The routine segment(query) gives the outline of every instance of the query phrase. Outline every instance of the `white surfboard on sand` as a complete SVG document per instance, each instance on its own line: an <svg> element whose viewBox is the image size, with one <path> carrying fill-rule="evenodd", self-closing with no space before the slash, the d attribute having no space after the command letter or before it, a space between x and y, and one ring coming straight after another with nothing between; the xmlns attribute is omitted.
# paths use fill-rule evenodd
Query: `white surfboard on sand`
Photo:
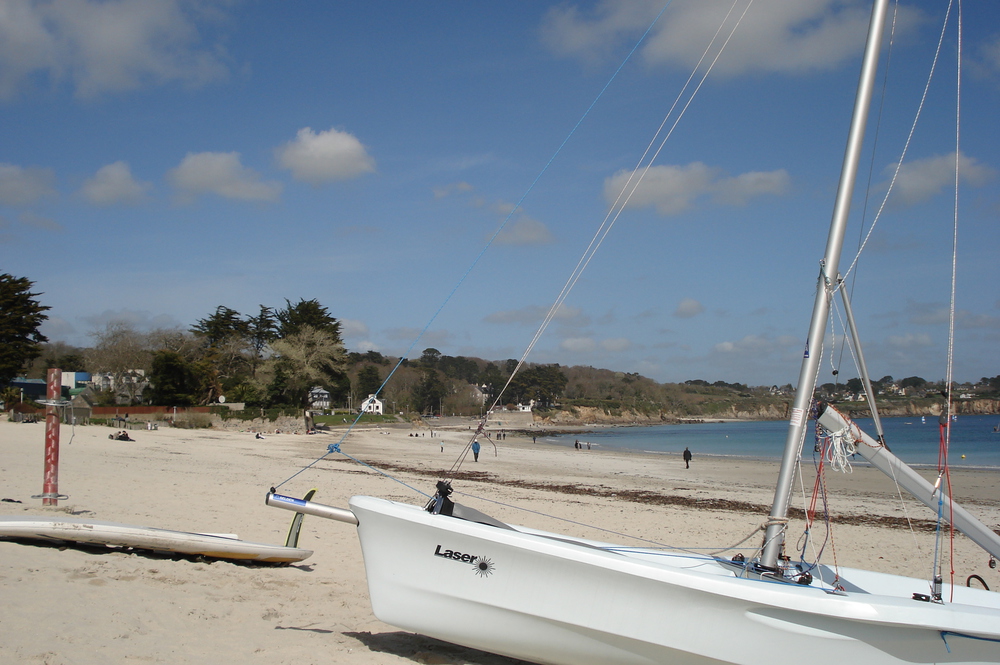
<svg viewBox="0 0 1000 665"><path fill-rule="evenodd" d="M249 542L225 535L194 533L92 520L63 517L35 516L0 516L0 538L33 539L49 541L65 541L195 555L224 559L278 563L290 563L303 560L312 555L312 551L298 548Z"/></svg>

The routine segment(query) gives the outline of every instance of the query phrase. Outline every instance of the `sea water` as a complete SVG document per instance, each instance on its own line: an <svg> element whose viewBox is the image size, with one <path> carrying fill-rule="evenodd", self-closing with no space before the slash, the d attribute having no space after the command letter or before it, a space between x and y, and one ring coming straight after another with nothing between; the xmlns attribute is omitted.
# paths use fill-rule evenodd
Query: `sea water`
<svg viewBox="0 0 1000 665"><path fill-rule="evenodd" d="M742 422L712 422L670 425L618 427L604 427L581 433L545 437L547 443L572 446L578 439L586 450L588 442L599 449L621 449L675 455L680 455L686 446L696 456L703 455L776 459L781 457L788 428L788 421L746 421ZM1000 416L959 416L951 425L949 462L951 466L1000 468L1000 433L993 431L1000 421ZM940 438L938 418L929 416L922 422L921 416L882 418L886 441L893 453L911 466L937 465ZM811 420L803 453L807 459L812 453L815 428ZM856 423L874 439L877 433L871 419L857 419Z"/></svg>

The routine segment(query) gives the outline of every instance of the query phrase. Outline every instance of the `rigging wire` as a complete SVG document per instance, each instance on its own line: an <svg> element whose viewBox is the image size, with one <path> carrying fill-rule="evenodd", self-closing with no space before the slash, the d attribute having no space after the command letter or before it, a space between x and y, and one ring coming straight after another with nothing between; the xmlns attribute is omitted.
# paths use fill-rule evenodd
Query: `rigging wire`
<svg viewBox="0 0 1000 665"><path fill-rule="evenodd" d="M863 222L859 225L858 248L859 253L863 245L864 235L864 221L867 216L875 167L875 163L881 130L888 84L889 72L891 68L894 43L900 3L896 0L893 7L886 57L886 62L883 73L881 92L874 128L867 179L860 217ZM852 277L849 297L853 299L857 276L856 271ZM836 364L838 370L842 359L843 348Z"/></svg>
<svg viewBox="0 0 1000 665"><path fill-rule="evenodd" d="M648 544L658 549L662 549L715 558L723 552L735 549L758 533L763 530L763 525L759 525L743 538L735 543L703 554L701 550L710 548L699 548L695 549L669 545L658 541L602 527L540 511L482 496L455 490L454 494L514 510L531 514L609 534L616 537ZM606 551L620 551L627 552L635 549L621 546L600 547Z"/></svg>
<svg viewBox="0 0 1000 665"><path fill-rule="evenodd" d="M869 229L851 264L844 274L841 284L838 288L842 288L848 276L852 274L879 221L896 184L914 135L928 97L930 86L937 68L954 0L950 0L948 5L936 48L921 97L908 134L898 160L896 162L888 187Z"/></svg>
<svg viewBox="0 0 1000 665"><path fill-rule="evenodd" d="M953 207L952 251L946 378L946 397L945 422L941 432L942 438L939 459L939 474L943 474L945 481L945 487L941 489L942 493L946 491L949 498L949 530L949 579L954 593L954 539L955 534L949 460L950 439L952 416L952 402L956 305L957 260L959 210L960 148L962 57L962 1L958 0L957 7L956 101L955 110L955 153Z"/></svg>
<svg viewBox="0 0 1000 665"><path fill-rule="evenodd" d="M650 152L683 98L695 77L718 40L723 29L732 16L740 0L735 0L682 87L616 198L543 320L491 408L495 406L557 313L624 210L636 190L678 125L752 5L754 0L749 1L727 37L721 45L695 88L690 94L673 123L651 156Z"/></svg>
<svg viewBox="0 0 1000 665"><path fill-rule="evenodd" d="M491 409L496 406L504 392L518 371L523 365L527 357L542 334L556 314L575 284L579 279L585 269L619 217L654 161L663 149L667 141L671 136L688 109L721 55L749 10L753 3L753 0L749 1L740 16L724 41L719 48L712 61L695 88L688 97L680 112L654 152L649 156L653 146L680 102L683 98L685 93L710 52L713 46L717 41L725 24L730 18L741 0L734 0L729 12L708 46L697 63L687 81L651 140L639 161L637 168L630 175L628 181L619 194L614 206L605 217L586 250L574 269L555 302L546 315L545 319L528 346L508 380L503 389L499 391ZM496 445L484 430L486 419L484 416L483 421L479 423L477 429L469 443L466 445L453 466L452 467L451 474L459 467L466 457L472 444L480 435L491 441L495 447ZM329 445L327 455L331 453L336 452L347 455L340 448L340 443L344 440L360 419L361 415L360 413L338 443ZM388 382L392 375L402 363L402 358L376 392L377 395L381 391ZM430 321L424 329L413 343L407 353L411 352L419 339L425 333L429 326ZM482 252L476 259L463 277L459 284L462 282L482 256ZM454 289L444 303L434 314L431 320L432 322L454 293ZM409 487L410 486L376 469L375 470L388 477ZM306 470L304 468L281 484L286 483L297 475ZM643 40L656 21L655 19L643 36ZM524 196L518 201L518 207L526 196L527 196L527 191ZM666 5L657 16L657 20L666 8ZM638 46L638 42L629 55L630 57ZM502 226L506 224L513 212L504 221ZM552 158L543 170L547 169L552 160ZM752 535L746 537L741 543L750 538ZM490 243L495 239L496 234L492 237ZM757 528L753 533L755 533L761 529ZM311 466L312 466L320 460L316 460ZM606 85L601 94L607 89ZM645 167L641 166L645 160ZM732 547L737 547L740 543L738 543ZM639 172L638 178L635 172ZM604 529L600 529L603 531L611 531ZM359 462L356 458L351 458ZM535 183L532 183L532 189ZM325 455L319 459L325 458ZM419 492L426 496L423 492ZM641 538L637 540L645 540ZM537 182L538 178L534 181ZM725 551L725 549L719 551Z"/></svg>
<svg viewBox="0 0 1000 665"><path fill-rule="evenodd" d="M376 391L376 397L381 392L405 360L409 357L416 345L452 298L509 222L528 196L587 117L649 34L673 0L667 0L650 24L594 99L513 207L450 292L439 306ZM339 447L359 422L364 412L363 408L338 441L330 446L325 454L310 464L304 467L274 487L279 488L333 452L335 446L340 453Z"/></svg>
<svg viewBox="0 0 1000 665"><path fill-rule="evenodd" d="M959 190L961 63L962 29L962 3L958 0L957 75L956 94L954 208L952 255L951 295L949 311L949 331L947 356L946 423L942 426L939 459L939 485L943 483L942 495L946 490L951 497L950 474L947 461L948 450L950 443L950 430L952 399L954 328L956 307L955 300L956 285ZM946 33L952 16L955 0L949 0L944 16L937 44L921 97L908 134L884 196L867 232L860 243L854 259L835 289L844 288L849 275L852 279L852 291L856 278L855 269L885 209L896 184L928 97L930 87L939 63ZM944 519L939 502L938 528L934 548L933 574L940 570L941 529L940 522ZM916 543L916 534L906 510L898 481L893 477L900 503L904 506L904 514ZM950 558L953 562L954 532L953 526L950 530L951 554ZM894 34L896 15L894 11L892 26ZM954 580L954 571L952 566L951 574L952 588ZM867 210L868 201L866 193L865 206ZM850 346L845 335L845 346ZM954 522L949 515L949 524Z"/></svg>

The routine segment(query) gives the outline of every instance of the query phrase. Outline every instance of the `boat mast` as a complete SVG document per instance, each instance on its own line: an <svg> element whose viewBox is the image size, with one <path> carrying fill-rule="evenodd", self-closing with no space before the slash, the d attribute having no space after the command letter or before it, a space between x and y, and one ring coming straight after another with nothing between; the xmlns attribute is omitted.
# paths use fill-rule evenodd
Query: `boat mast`
<svg viewBox="0 0 1000 665"><path fill-rule="evenodd" d="M838 277L838 268L863 142L868 113L876 76L878 60L889 0L875 0L873 7L851 124L824 258L821 263L813 312L790 419L786 442L772 507L766 528L760 566L776 570L782 550L787 514L796 467L804 440L813 391L818 372L830 303Z"/></svg>
<svg viewBox="0 0 1000 665"><path fill-rule="evenodd" d="M865 358L857 329L849 296L841 278L839 284L844 310L853 342L857 361L866 396L870 409L877 435L877 442L888 449L876 403Z"/></svg>

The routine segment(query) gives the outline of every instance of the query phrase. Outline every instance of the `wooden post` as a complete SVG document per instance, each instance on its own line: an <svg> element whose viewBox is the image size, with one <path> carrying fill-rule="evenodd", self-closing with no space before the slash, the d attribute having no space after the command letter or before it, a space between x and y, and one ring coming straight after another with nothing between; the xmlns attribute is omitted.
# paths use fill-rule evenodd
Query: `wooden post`
<svg viewBox="0 0 1000 665"><path fill-rule="evenodd" d="M43 488L42 492L43 506L58 506L58 474L60 422L58 407L53 403L61 399L61 369L49 369L47 377L47 399L50 403L46 406L46 425Z"/></svg>

